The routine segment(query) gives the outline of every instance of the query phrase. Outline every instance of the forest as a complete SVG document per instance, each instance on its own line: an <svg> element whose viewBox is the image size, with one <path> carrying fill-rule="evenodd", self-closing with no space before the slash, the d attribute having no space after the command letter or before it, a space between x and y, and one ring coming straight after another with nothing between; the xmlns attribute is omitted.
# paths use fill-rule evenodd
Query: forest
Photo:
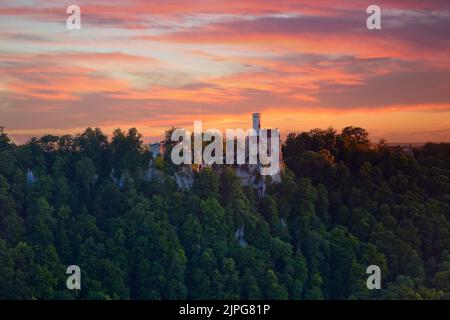
<svg viewBox="0 0 450 320"><path fill-rule="evenodd" d="M34 137L21 146L13 143L4 129L0 128L0 299L450 299L450 143L428 143L414 151L414 156L393 150L383 141L376 143L369 141L367 130L348 126L339 132L331 128L289 134L283 143L282 150L285 166L280 184L268 184L264 197L259 197L253 187L243 187L231 166L224 166L220 172L209 168L195 173L193 187L187 190L179 189L172 176L175 168L168 157L156 157L150 165L160 173L155 178L145 179L152 155L143 142L143 136L134 128L124 131L117 128L110 139L98 128L89 128L76 135ZM381 269L381 290L369 290L366 285L368 265L378 265ZM81 269L81 290L68 290L66 267L77 264ZM245 241L237 241L238 232Z"/></svg>

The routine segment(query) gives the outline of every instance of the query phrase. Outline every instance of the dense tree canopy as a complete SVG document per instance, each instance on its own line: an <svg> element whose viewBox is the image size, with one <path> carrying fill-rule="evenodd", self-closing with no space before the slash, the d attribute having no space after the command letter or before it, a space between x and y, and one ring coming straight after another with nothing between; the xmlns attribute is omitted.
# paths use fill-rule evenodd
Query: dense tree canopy
<svg viewBox="0 0 450 320"><path fill-rule="evenodd" d="M364 128L347 127L339 133L332 129L289 134L283 146L283 155L286 166L280 184L268 185L266 195L260 199L253 187L243 187L233 169L225 166L222 170L205 169L195 174L193 188L186 190L179 189L172 176L175 169L169 160L158 157L150 164L159 174L147 177L150 153L143 145L141 136L136 129L114 131L111 141L97 128L89 128L77 136L46 136L32 139L24 145L15 145L0 127L0 299L350 299L450 299L450 144L427 144L412 157L389 149L384 143L371 144ZM81 290L67 290L65 269L72 264L80 265L82 275ZM366 267L377 264L382 270L382 290L367 290Z"/></svg>

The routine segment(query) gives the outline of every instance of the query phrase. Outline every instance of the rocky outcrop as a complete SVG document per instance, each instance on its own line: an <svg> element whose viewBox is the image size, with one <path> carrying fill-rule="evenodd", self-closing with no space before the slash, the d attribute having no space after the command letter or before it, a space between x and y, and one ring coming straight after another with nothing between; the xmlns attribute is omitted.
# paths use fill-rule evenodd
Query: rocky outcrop
<svg viewBox="0 0 450 320"><path fill-rule="evenodd" d="M31 169L28 169L26 179L27 177L27 185L29 186L33 184L38 180L34 175Z"/></svg>
<svg viewBox="0 0 450 320"><path fill-rule="evenodd" d="M247 246L247 243L244 237L245 237L244 226L240 226L235 232L235 238L239 243L240 246L243 247Z"/></svg>
<svg viewBox="0 0 450 320"><path fill-rule="evenodd" d="M191 189L193 186L194 178L194 174L191 166L189 165L183 165L180 170L177 171L174 176L176 184L180 189L185 190Z"/></svg>

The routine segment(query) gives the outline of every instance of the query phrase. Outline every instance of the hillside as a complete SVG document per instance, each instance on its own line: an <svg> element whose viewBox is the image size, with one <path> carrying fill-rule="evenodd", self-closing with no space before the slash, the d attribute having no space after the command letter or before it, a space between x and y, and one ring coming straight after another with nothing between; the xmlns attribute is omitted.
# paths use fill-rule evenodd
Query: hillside
<svg viewBox="0 0 450 320"><path fill-rule="evenodd" d="M265 196L260 198L252 187L243 187L231 168L225 166L220 173L209 168L195 173L192 188L181 190L171 177L176 169L167 158L158 158L151 164L159 173L151 179L145 179L151 154L143 147L141 135L133 128L126 132L116 130L110 142L100 129L89 128L77 136L46 136L32 139L24 145L13 145L2 128L0 138L0 299L335 299L450 299L450 144L425 144L411 156L392 151L384 144L370 144L366 130L349 127L338 133L332 129L289 134L283 146L283 157L287 166L280 184L268 184ZM71 291L66 288L66 267L73 264L79 265L82 273L81 291ZM366 268L374 264L380 266L382 273L382 290L368 290Z"/></svg>

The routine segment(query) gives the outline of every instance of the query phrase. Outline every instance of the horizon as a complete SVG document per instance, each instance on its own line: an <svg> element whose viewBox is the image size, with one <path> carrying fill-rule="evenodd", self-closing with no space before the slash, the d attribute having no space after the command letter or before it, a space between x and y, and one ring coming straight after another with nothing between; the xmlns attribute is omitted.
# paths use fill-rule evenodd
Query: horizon
<svg viewBox="0 0 450 320"><path fill-rule="evenodd" d="M383 140L386 145L391 146L405 146L420 147L428 143L440 144L444 143L445 144L450 143L450 141L434 141L430 140L426 141L411 142L403 141L390 141L383 138L376 140L371 139L369 131L369 139L370 143L375 144L379 144ZM26 144L33 138L40 138L47 135L59 136L65 135L64 133L60 134L55 134L46 132L41 135L37 136L32 136L26 139L21 141L16 139L8 133L7 127L3 129L13 143L17 145L22 145ZM287 137L287 135L292 133L299 134L304 132L308 133L312 130L318 129L325 130L331 128L335 130L338 135L344 128L336 129L338 128L327 127L329 128L311 128L307 130L294 131L286 133L280 132L280 137L283 144ZM78 132L74 133L65 133L71 136L76 137L77 135L82 133L85 129L92 128L92 129L99 128L102 132L107 138L109 141L113 135L113 131L109 132L105 132L101 127L87 127L82 130ZM154 140L150 140L144 136L142 136L142 140L143 144L148 145L155 143L159 143L163 141L165 135L161 135L159 139ZM116 129L120 129L126 132L129 128L114 128ZM192 131L191 128L179 127L182 129L187 129ZM173 127L168 127L167 130L168 130ZM213 130L216 128L208 128ZM202 132L206 132L205 128ZM235 128L228 128L231 129L237 129ZM270 128L262 127L268 129ZM140 134L141 132L138 130Z"/></svg>

